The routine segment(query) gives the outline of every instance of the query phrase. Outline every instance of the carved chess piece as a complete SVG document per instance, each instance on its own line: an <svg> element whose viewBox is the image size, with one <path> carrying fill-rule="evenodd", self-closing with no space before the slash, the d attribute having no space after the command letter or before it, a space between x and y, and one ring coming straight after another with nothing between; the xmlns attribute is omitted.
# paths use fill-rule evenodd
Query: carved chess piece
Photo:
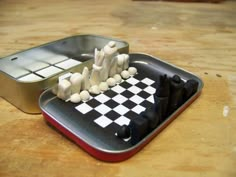
<svg viewBox="0 0 236 177"><path fill-rule="evenodd" d="M110 41L103 49L105 57L102 65L101 77L102 81L106 81L109 75L109 72L111 67L112 59L118 54L118 50L116 46L116 43L114 41Z"/></svg>
<svg viewBox="0 0 236 177"><path fill-rule="evenodd" d="M90 86L89 75L89 71L87 67L84 67L82 74L83 80L82 81L82 85L81 86L82 90L89 90Z"/></svg>
<svg viewBox="0 0 236 177"><path fill-rule="evenodd" d="M99 85L102 80L101 78L101 74L102 66L104 59L104 54L103 50L100 51L95 48L94 57L94 63L92 67L93 67L90 78L90 83L92 86L95 85Z"/></svg>

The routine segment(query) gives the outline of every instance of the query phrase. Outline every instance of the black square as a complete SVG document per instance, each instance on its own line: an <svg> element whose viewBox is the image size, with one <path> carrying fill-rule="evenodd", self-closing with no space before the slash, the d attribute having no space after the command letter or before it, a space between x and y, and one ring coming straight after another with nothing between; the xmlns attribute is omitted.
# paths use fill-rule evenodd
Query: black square
<svg viewBox="0 0 236 177"><path fill-rule="evenodd" d="M118 103L112 99L110 99L110 100L104 103L105 105L113 109L114 108L120 104Z"/></svg>
<svg viewBox="0 0 236 177"><path fill-rule="evenodd" d="M101 104L100 102L95 99L92 99L86 102L86 103L93 108L94 108Z"/></svg>
<svg viewBox="0 0 236 177"><path fill-rule="evenodd" d="M140 82L135 85L135 86L140 87L138 88L143 89L147 87L147 85L142 82Z"/></svg>
<svg viewBox="0 0 236 177"><path fill-rule="evenodd" d="M142 91L137 94L137 95L145 99L149 97L150 95L150 94L144 91Z"/></svg>
<svg viewBox="0 0 236 177"><path fill-rule="evenodd" d="M128 108L131 109L137 105L137 104L131 101L132 100L128 100L124 102L123 105Z"/></svg>
<svg viewBox="0 0 236 177"><path fill-rule="evenodd" d="M111 98L112 98L117 95L117 93L110 89L111 90L108 90L105 92L103 94Z"/></svg>
<svg viewBox="0 0 236 177"><path fill-rule="evenodd" d="M133 77L139 80L141 80L145 78L146 76L143 74L139 74L141 73L134 75Z"/></svg>
<svg viewBox="0 0 236 177"><path fill-rule="evenodd" d="M125 90L125 91L121 93L121 95L127 98L130 98L135 94L129 91L130 90Z"/></svg>
<svg viewBox="0 0 236 177"><path fill-rule="evenodd" d="M126 89L132 86L131 84L125 81L121 83L120 86L121 86Z"/></svg>
<svg viewBox="0 0 236 177"><path fill-rule="evenodd" d="M140 104L140 105L146 108L152 107L153 105L154 104L146 100L145 100L141 103Z"/></svg>
<svg viewBox="0 0 236 177"><path fill-rule="evenodd" d="M153 88L157 88L158 86L156 82L154 82L154 83L149 86L152 86Z"/></svg>
<svg viewBox="0 0 236 177"><path fill-rule="evenodd" d="M104 131L110 134L110 135L114 135L115 137L115 135L118 131L120 127L120 125L119 125L114 122L113 122L107 126Z"/></svg>
<svg viewBox="0 0 236 177"><path fill-rule="evenodd" d="M128 111L124 116L130 119L131 120L137 118L141 117L140 116L140 115L132 111Z"/></svg>
<svg viewBox="0 0 236 177"><path fill-rule="evenodd" d="M112 110L105 114L106 117L114 121L115 120L119 117L122 116L116 112Z"/></svg>
<svg viewBox="0 0 236 177"><path fill-rule="evenodd" d="M84 114L83 118L89 120L87 121L92 120L93 121L94 120L101 116L103 114L101 114L95 110L94 109L88 112L89 113Z"/></svg>

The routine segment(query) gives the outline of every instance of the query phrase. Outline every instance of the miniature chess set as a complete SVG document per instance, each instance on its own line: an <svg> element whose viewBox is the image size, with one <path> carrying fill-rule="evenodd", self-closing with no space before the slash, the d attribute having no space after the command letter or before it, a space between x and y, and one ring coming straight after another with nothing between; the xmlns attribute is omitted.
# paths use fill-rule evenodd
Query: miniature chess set
<svg viewBox="0 0 236 177"><path fill-rule="evenodd" d="M93 45L90 44L90 58L86 60L76 57L67 57L70 47L62 54L34 61L28 61L29 64L13 69L14 72L9 72L10 66L6 72L19 83L35 83L40 86L40 97L34 99L39 99L39 106L46 121L60 131L66 136L71 139L91 155L100 160L113 162L122 161L129 158L139 151L159 133L166 127L185 109L200 95L203 85L201 79L190 73L147 54L133 53L128 53L127 46L125 42L108 38L102 38L95 36L95 41L102 41ZM85 52L87 47L82 47ZM0 75L0 80L5 78ZM73 51L75 55L78 50ZM38 95L39 89L37 91L35 95ZM91 36L87 36L91 41ZM47 49L52 47L45 46ZM63 45L65 41L60 42ZM79 56L85 56L83 53Z"/></svg>
<svg viewBox="0 0 236 177"><path fill-rule="evenodd" d="M99 159L107 161L121 161L127 159L138 151L158 133L162 129L169 124L180 111L179 108L183 109L188 104L191 97L196 98L199 94L199 80L191 75L172 73L158 71L158 64L150 65L148 60L138 60L145 55L139 54L121 54L117 52L116 46L115 42L111 41L99 51L95 47L94 58L94 62L90 71L86 66L81 73L68 73L58 78L58 84L41 96L41 100L51 100L45 104L42 103L42 107L44 116L49 122L73 140L92 155ZM155 63L155 59L149 56L148 59ZM56 111L55 108L59 108L64 111ZM62 118L67 116L67 119Z"/></svg>

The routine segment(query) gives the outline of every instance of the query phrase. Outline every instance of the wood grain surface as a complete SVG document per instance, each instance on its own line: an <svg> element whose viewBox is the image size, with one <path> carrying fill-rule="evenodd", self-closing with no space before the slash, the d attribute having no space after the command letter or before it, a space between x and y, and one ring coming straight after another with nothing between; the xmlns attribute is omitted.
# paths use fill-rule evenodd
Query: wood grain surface
<svg viewBox="0 0 236 177"><path fill-rule="evenodd" d="M170 63L192 72L202 78L205 83L201 96L172 123L140 152L128 160L118 163L107 163L96 160L81 149L45 123L42 115L32 115L23 113L0 97L0 176L8 177L35 176L55 176L116 177L128 176L132 177L171 177L175 176L184 177L236 177L236 171L236 27L236 1L225 1L219 4L205 3L150 2L122 0L116 1L101 0L97 1L73 0L0 0L0 58L28 48L73 35L82 34L95 34L118 38L128 41L130 45L130 52L144 52L160 58ZM224 106L228 106L229 110L227 114L223 115Z"/></svg>

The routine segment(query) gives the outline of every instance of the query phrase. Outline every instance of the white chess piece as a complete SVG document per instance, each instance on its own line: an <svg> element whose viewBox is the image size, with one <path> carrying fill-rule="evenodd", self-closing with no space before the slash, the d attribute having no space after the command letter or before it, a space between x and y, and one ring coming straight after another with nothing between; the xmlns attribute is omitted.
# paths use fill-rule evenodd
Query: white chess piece
<svg viewBox="0 0 236 177"><path fill-rule="evenodd" d="M123 70L125 70L129 68L129 55L127 54L123 54L124 57Z"/></svg>
<svg viewBox="0 0 236 177"><path fill-rule="evenodd" d="M115 86L116 82L116 81L113 77L109 77L111 78L108 78L106 82L107 82L108 86L113 87L111 86Z"/></svg>
<svg viewBox="0 0 236 177"><path fill-rule="evenodd" d="M117 56L117 68L116 73L119 74L124 70L123 67L125 59L125 58L123 54L121 54Z"/></svg>
<svg viewBox="0 0 236 177"><path fill-rule="evenodd" d="M112 59L111 66L109 72L109 77L113 77L116 73L117 75L117 57L115 57Z"/></svg>
<svg viewBox="0 0 236 177"><path fill-rule="evenodd" d="M128 79L130 76L129 72L126 70L125 70L121 72L121 75L123 79Z"/></svg>
<svg viewBox="0 0 236 177"><path fill-rule="evenodd" d="M129 65L129 55L127 54L120 54L118 55L112 59L111 67L110 69L109 76L112 77L116 74L119 74L124 70L128 69Z"/></svg>
<svg viewBox="0 0 236 177"><path fill-rule="evenodd" d="M89 90L90 86L89 75L89 69L86 67L84 67L82 74L82 79L83 77L82 82L81 89L84 90Z"/></svg>
<svg viewBox="0 0 236 177"><path fill-rule="evenodd" d="M80 92L80 97L82 101L88 101L90 97L90 95L88 91L86 90L82 90L84 91Z"/></svg>
<svg viewBox="0 0 236 177"><path fill-rule="evenodd" d="M76 93L80 93L82 80L83 78L81 74L79 73L73 73L70 78L71 86L71 90L72 94Z"/></svg>
<svg viewBox="0 0 236 177"><path fill-rule="evenodd" d="M101 79L101 74L102 66L104 59L104 54L103 50L100 51L95 48L94 57L94 63L92 67L93 67L90 78L90 83L92 86L95 85L99 85L102 80Z"/></svg>
<svg viewBox="0 0 236 177"><path fill-rule="evenodd" d="M105 56L102 67L101 76L102 81L106 81L109 75L109 73L111 65L112 59L118 54L118 50L116 46L116 43L114 41L110 41L103 49Z"/></svg>
<svg viewBox="0 0 236 177"><path fill-rule="evenodd" d="M101 82L99 85L100 90L103 92L104 92L108 90L108 86L107 82Z"/></svg>
<svg viewBox="0 0 236 177"><path fill-rule="evenodd" d="M79 93L75 93L70 96L70 101L73 103L79 103L81 100L80 94Z"/></svg>
<svg viewBox="0 0 236 177"><path fill-rule="evenodd" d="M68 100L70 98L71 94L71 84L68 80L65 79L61 80L58 84L58 86L57 97L63 100Z"/></svg>
<svg viewBox="0 0 236 177"><path fill-rule="evenodd" d="M101 93L101 91L98 85L94 85L90 87L89 91L91 94L95 94L96 95Z"/></svg>
<svg viewBox="0 0 236 177"><path fill-rule="evenodd" d="M113 77L118 85L118 83L121 83L122 79L120 74L115 74Z"/></svg>
<svg viewBox="0 0 236 177"><path fill-rule="evenodd" d="M137 73L137 69L134 67L130 67L129 66L128 71L131 76L133 76Z"/></svg>

